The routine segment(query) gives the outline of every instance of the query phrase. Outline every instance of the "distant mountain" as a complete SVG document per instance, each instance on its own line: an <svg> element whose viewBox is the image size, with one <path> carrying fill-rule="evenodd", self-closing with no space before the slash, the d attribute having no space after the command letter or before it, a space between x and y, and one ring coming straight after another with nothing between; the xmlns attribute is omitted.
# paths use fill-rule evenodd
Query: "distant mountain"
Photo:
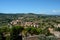
<svg viewBox="0 0 60 40"><path fill-rule="evenodd" d="M48 16L46 15L51 16L60 16L60 13L56 14L52 13L54 14L42 14L30 13L0 13L0 15L32 15L43 16Z"/></svg>

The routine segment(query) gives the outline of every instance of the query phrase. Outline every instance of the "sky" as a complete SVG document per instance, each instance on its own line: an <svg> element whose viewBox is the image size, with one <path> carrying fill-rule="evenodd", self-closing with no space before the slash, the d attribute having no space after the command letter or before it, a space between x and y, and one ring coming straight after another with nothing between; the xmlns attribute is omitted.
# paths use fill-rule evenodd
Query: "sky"
<svg viewBox="0 0 60 40"><path fill-rule="evenodd" d="M60 14L60 0L0 0L0 13L31 13L44 14Z"/></svg>

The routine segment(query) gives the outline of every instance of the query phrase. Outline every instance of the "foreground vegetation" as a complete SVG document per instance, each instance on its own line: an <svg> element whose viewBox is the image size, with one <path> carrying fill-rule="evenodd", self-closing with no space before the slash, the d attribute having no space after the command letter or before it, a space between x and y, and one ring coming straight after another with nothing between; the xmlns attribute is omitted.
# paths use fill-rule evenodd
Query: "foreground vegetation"
<svg viewBox="0 0 60 40"><path fill-rule="evenodd" d="M26 36L25 37L32 35L30 36L34 35L45 34L46 36L53 35L47 30L43 30L40 28L29 27L25 28L20 26L13 26L12 28L6 27L1 27L0 30L0 40L5 40L6 39L7 40L20 40L18 39L22 34L22 37ZM2 38L6 38L4 39ZM20 35L19 36L19 34L20 34Z"/></svg>

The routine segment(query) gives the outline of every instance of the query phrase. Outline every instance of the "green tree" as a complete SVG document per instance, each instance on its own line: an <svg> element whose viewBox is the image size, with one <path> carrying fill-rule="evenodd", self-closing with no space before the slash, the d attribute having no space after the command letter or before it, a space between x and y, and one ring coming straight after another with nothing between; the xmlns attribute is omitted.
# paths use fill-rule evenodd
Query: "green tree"
<svg viewBox="0 0 60 40"><path fill-rule="evenodd" d="M19 40L17 39L19 35L22 31L24 28L20 26L13 26L10 33L11 39L12 40Z"/></svg>

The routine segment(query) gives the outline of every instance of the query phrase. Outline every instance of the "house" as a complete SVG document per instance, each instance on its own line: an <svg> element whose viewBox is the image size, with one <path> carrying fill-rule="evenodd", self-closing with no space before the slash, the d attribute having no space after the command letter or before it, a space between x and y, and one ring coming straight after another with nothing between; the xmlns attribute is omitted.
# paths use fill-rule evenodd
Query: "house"
<svg viewBox="0 0 60 40"><path fill-rule="evenodd" d="M34 26L32 24L34 23L32 22L25 22L25 26Z"/></svg>
<svg viewBox="0 0 60 40"><path fill-rule="evenodd" d="M60 27L60 24L58 24L58 27Z"/></svg>

